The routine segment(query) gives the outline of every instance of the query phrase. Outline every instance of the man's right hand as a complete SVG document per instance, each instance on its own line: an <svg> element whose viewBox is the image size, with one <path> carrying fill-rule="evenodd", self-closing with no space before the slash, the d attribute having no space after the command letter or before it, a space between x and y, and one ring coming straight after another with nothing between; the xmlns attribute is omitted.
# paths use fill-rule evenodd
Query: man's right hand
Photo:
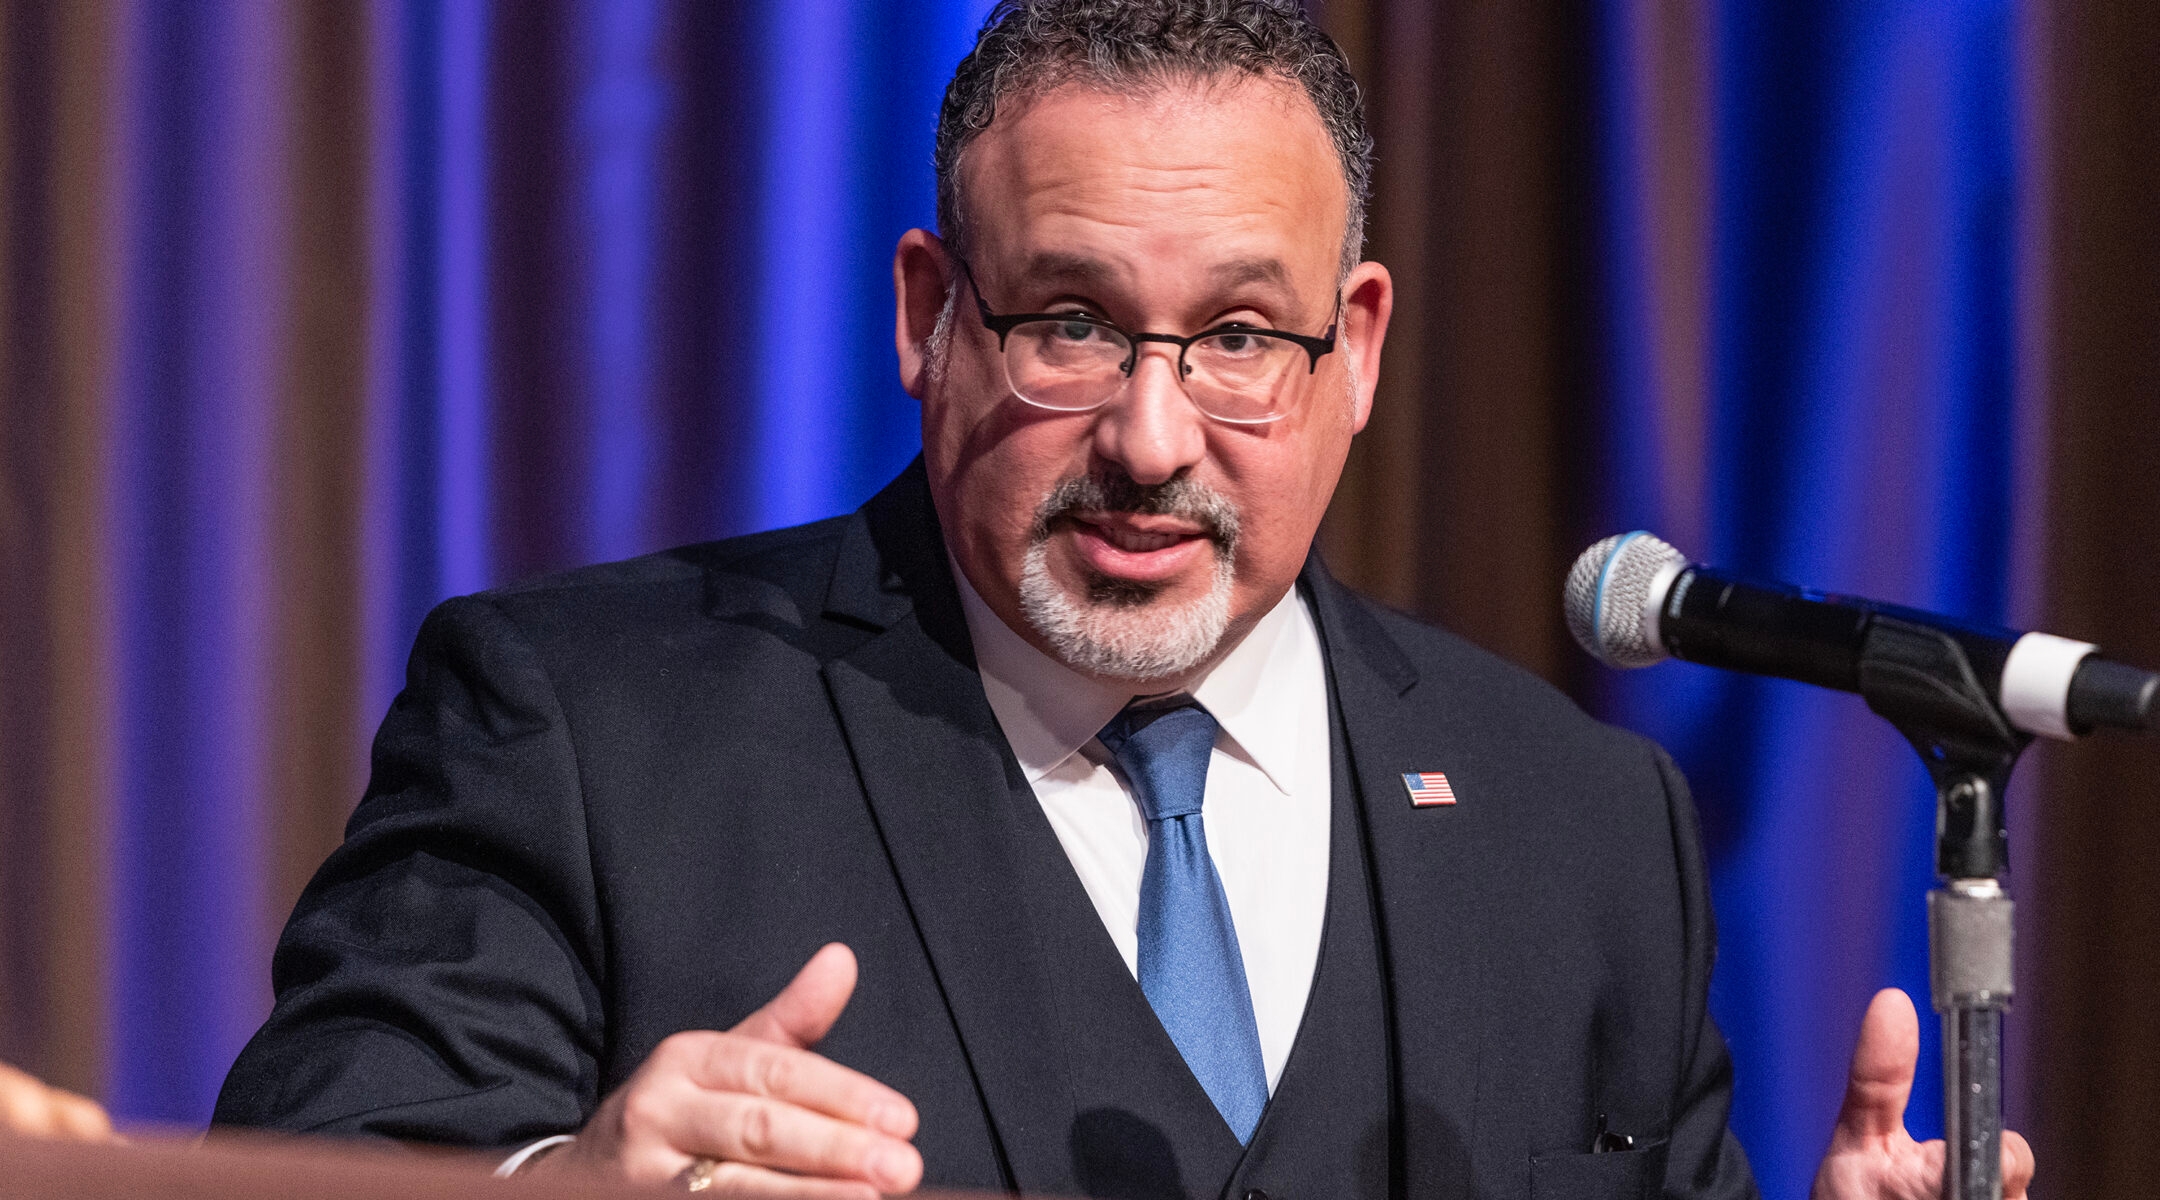
<svg viewBox="0 0 2160 1200"><path fill-rule="evenodd" d="M857 981L857 962L847 946L836 943L821 948L777 996L728 1032L682 1032L662 1041L632 1076L607 1097L573 1143L532 1163L529 1174L583 1171L643 1183L666 1183L703 1157L719 1161L710 1176L712 1190L731 1196L785 1197L789 1200L862 1200L914 1190L922 1177L923 1162L911 1142L919 1119L908 1098L867 1076L811 1052L841 1014Z"/></svg>

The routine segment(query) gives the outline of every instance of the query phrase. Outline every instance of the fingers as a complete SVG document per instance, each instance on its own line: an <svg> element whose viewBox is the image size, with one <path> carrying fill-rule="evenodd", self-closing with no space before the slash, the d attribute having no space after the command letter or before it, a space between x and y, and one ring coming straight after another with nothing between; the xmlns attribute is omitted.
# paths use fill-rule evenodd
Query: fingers
<svg viewBox="0 0 2160 1200"><path fill-rule="evenodd" d="M113 1140L115 1136L108 1114L100 1105L84 1097L56 1089L51 1092L52 1137L89 1142Z"/></svg>
<svg viewBox="0 0 2160 1200"><path fill-rule="evenodd" d="M1902 1188L1894 1194L1914 1200L1934 1200L1941 1195L1947 1143L1939 1139L1918 1144L1913 1168L1900 1174ZM2028 1141L2015 1131L2005 1130L2001 1136L2002 1194L2005 1200L2024 1200L2035 1171L2035 1158Z"/></svg>
<svg viewBox="0 0 2160 1200"><path fill-rule="evenodd" d="M1904 1132L1904 1112L1910 1095L1919 1052L1919 1022L1911 1000L1899 989L1885 989L1875 995L1864 1017L1852 1061L1848 1086L1832 1139L1854 1140L1889 1137Z"/></svg>
<svg viewBox="0 0 2160 1200"><path fill-rule="evenodd" d="M1905 1131L1903 1115L1910 1096L1919 1050L1919 1020L1909 997L1894 989L1879 992L1869 1005L1853 1057L1847 1092L1830 1148L1817 1175L1814 1191L1817 1200L1865 1196L1878 1200L1931 1200L1940 1195L1945 1168L1945 1145L1940 1139L1916 1144ZM2001 1139L2004 1200L2024 1200L2035 1167L2029 1143L2015 1132L2005 1131Z"/></svg>
<svg viewBox="0 0 2160 1200"><path fill-rule="evenodd" d="M1895 1200L1939 1200L1944 1195L1943 1182L1946 1169L1947 1143L1941 1139L1931 1139L1925 1143L1912 1143L1898 1165L1902 1168L1892 1170L1892 1187L1889 1194Z"/></svg>
<svg viewBox="0 0 2160 1200"><path fill-rule="evenodd" d="M32 1078L0 1063L0 1131L38 1137L49 1136L50 1105L44 1085Z"/></svg>
<svg viewBox="0 0 2160 1200"><path fill-rule="evenodd" d="M731 1031L758 1039L806 1049L821 1041L846 1006L857 980L857 963L851 950L842 943L830 943L816 952L785 988L764 1006L746 1018Z"/></svg>
<svg viewBox="0 0 2160 1200"><path fill-rule="evenodd" d="M738 1162L724 1162L714 1168L709 1176L709 1189L717 1195L765 1200L879 1200L879 1192L868 1183L807 1178Z"/></svg>
<svg viewBox="0 0 2160 1200"><path fill-rule="evenodd" d="M30 1075L0 1063L0 1130L36 1137L84 1141L105 1141L114 1137L109 1117L101 1106L86 1098L45 1084Z"/></svg>
<svg viewBox="0 0 2160 1200"><path fill-rule="evenodd" d="M888 1195L909 1192L921 1181L923 1166L919 1153L906 1141L784 1102L738 1093L705 1093L674 1107L667 1117L673 1127L665 1131L667 1143L681 1151L720 1159L725 1164L749 1164L833 1180L859 1180Z"/></svg>
<svg viewBox="0 0 2160 1200"><path fill-rule="evenodd" d="M677 1034L663 1041L625 1084L604 1100L575 1143L535 1164L544 1172L583 1170L646 1183L667 1182L700 1157L717 1160L710 1186L735 1194L829 1199L909 1192L923 1179L923 1161L909 1141L919 1126L916 1109L901 1092L810 1051L844 1011L857 979L857 963L848 947L836 943L822 948L772 1000L728 1032L696 1031Z"/></svg>
<svg viewBox="0 0 2160 1200"><path fill-rule="evenodd" d="M2036 1165L2035 1157L2029 1143L2018 1132L2006 1130L2002 1136L2002 1168L2005 1200L2023 1200L2035 1173Z"/></svg>
<svg viewBox="0 0 2160 1200"><path fill-rule="evenodd" d="M692 1083L709 1091L744 1094L782 1101L903 1139L913 1138L919 1120L913 1104L902 1094L868 1076L809 1051L729 1033L713 1035L687 1035L684 1039L685 1071Z"/></svg>

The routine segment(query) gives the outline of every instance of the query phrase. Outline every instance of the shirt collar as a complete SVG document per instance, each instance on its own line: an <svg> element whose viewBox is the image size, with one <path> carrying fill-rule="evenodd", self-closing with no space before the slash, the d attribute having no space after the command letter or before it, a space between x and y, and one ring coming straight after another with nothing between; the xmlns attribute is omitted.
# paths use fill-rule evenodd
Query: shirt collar
<svg viewBox="0 0 2160 1200"><path fill-rule="evenodd" d="M1324 714L1324 670L1317 629L1294 585L1233 650L1191 689L1194 696L1215 718L1221 728L1244 754L1285 794L1292 793L1301 748L1306 747L1305 722L1318 716L1308 712L1308 702L1319 700ZM1318 684L1318 691L1306 687L1307 682Z"/></svg>
<svg viewBox="0 0 2160 1200"><path fill-rule="evenodd" d="M1040 651L995 615L954 562L953 568L985 693L1018 762L1032 785L1079 751L1138 693L1089 678ZM1213 715L1224 734L1281 790L1289 793L1296 772L1299 724L1305 715L1294 668L1308 655L1317 662L1317 631L1294 586L1221 661L1190 689L1195 699Z"/></svg>

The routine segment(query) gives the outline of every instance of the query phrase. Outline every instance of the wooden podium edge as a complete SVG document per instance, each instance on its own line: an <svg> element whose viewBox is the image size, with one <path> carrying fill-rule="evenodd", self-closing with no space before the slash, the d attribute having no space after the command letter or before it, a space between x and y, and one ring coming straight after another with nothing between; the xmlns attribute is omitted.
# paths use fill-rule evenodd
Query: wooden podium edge
<svg viewBox="0 0 2160 1200"><path fill-rule="evenodd" d="M513 1195L525 1200L605 1200L670 1194L671 1189L545 1178L494 1179L491 1173L504 1155L220 1129L205 1139L153 1138L120 1145L47 1142L0 1135L0 1200L283 1200L300 1197L323 1200L475 1200ZM916 1193L925 1200L988 1200L975 1193Z"/></svg>
<svg viewBox="0 0 2160 1200"><path fill-rule="evenodd" d="M0 1137L0 1197L9 1200L65 1200L77 1197L154 1197L160 1200L243 1200L306 1196L332 1200L408 1197L412 1200L473 1200L475 1189L491 1192L509 1187L533 1200L568 1200L572 1197L651 1196L651 1190L607 1185L575 1185L545 1180L495 1180L490 1174L502 1156L373 1145L343 1140L220 1130L208 1138L155 1138L119 1145L48 1142Z"/></svg>

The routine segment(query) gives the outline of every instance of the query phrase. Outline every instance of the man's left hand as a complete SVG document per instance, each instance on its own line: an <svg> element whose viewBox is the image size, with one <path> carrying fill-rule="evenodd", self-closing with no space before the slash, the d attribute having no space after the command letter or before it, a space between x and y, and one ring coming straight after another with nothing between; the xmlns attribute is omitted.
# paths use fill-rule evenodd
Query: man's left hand
<svg viewBox="0 0 2160 1200"><path fill-rule="evenodd" d="M1830 1144L1813 1185L1812 1200L1937 1200L1941 1196L1945 1145L1941 1140L1917 1143L1905 1129L1904 1113L1913 1083L1919 1052L1919 1025L1913 1002L1901 990L1887 989L1876 994L1864 1018L1845 1097ZM2025 1138L2006 1130L2001 1141L2005 1200L2024 1200L2036 1163Z"/></svg>

